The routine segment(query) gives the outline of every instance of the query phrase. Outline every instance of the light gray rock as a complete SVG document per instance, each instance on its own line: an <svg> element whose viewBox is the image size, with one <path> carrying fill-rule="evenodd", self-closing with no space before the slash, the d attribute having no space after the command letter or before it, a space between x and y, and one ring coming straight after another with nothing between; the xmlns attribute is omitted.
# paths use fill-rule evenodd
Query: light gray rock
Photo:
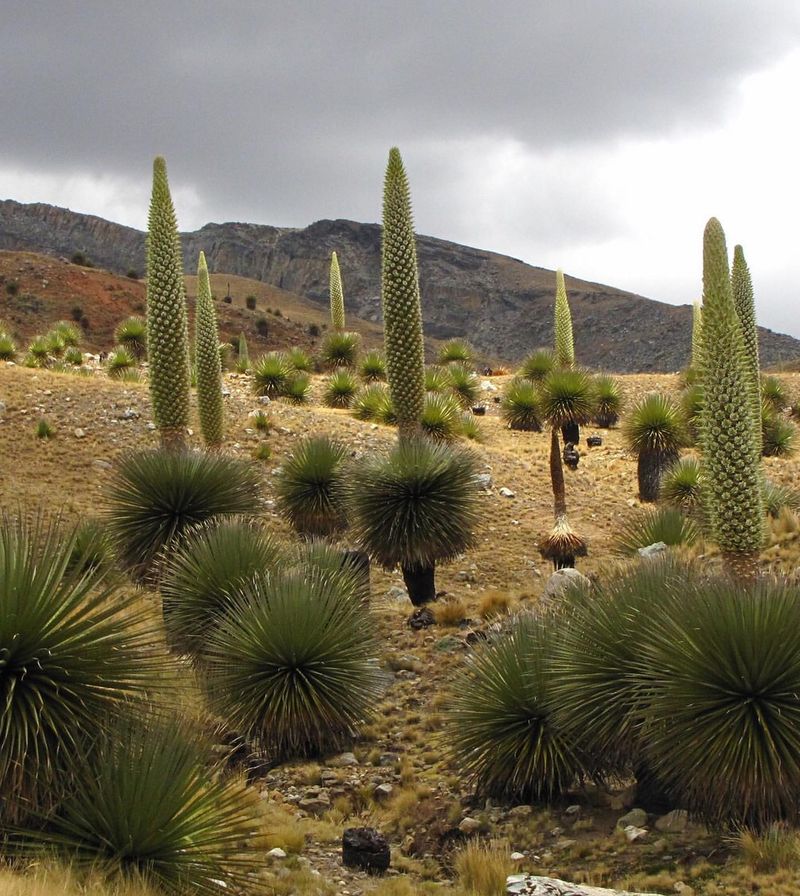
<svg viewBox="0 0 800 896"><path fill-rule="evenodd" d="M557 598L566 587L576 584L589 587L592 582L585 576L577 570L573 568L565 568L553 572L545 585L543 597L546 600Z"/></svg>
<svg viewBox="0 0 800 896"><path fill-rule="evenodd" d="M76 427L73 432L75 438L80 439L85 438L86 434L85 430L79 427Z"/></svg>
<svg viewBox="0 0 800 896"><path fill-rule="evenodd" d="M345 752L327 761L327 765L331 767L349 767L358 766L358 760L352 752Z"/></svg>
<svg viewBox="0 0 800 896"><path fill-rule="evenodd" d="M284 859L287 857L287 853L281 848L277 847L272 849L267 852L267 856L274 859Z"/></svg>
<svg viewBox="0 0 800 896"><path fill-rule="evenodd" d="M492 479L491 474L487 473L481 473L475 477L478 488L488 491L492 488Z"/></svg>
<svg viewBox="0 0 800 896"><path fill-rule="evenodd" d="M648 833L648 829L637 827L633 825L627 825L624 829L625 836L628 842L633 843L645 838Z"/></svg>
<svg viewBox="0 0 800 896"><path fill-rule="evenodd" d="M660 817L655 822L655 827L658 831L666 833L676 833L685 831L688 825L688 811L681 809L677 809L671 811Z"/></svg>
<svg viewBox="0 0 800 896"><path fill-rule="evenodd" d="M461 832L467 835L469 835L477 832L480 827L480 822L473 817L467 816L460 822L458 827Z"/></svg>
<svg viewBox="0 0 800 896"><path fill-rule="evenodd" d="M656 558L664 554L669 549L665 542L660 541L638 549L638 555L644 559L651 559Z"/></svg>
<svg viewBox="0 0 800 896"><path fill-rule="evenodd" d="M504 497L509 498L514 498L516 494L512 490L504 486L499 489L499 494Z"/></svg>
<svg viewBox="0 0 800 896"><path fill-rule="evenodd" d="M617 820L617 827L624 828L628 826L641 827L647 823L647 813L642 808L634 808Z"/></svg>
<svg viewBox="0 0 800 896"><path fill-rule="evenodd" d="M647 893L638 893L586 886L569 883L558 879L522 874L517 874L507 877L507 896L659 896L659 894Z"/></svg>

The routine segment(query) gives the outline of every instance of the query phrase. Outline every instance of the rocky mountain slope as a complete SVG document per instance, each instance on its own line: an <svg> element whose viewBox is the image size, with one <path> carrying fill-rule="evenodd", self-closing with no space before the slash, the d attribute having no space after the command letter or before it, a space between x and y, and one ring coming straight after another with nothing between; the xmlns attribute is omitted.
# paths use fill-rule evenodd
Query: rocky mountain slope
<svg viewBox="0 0 800 896"><path fill-rule="evenodd" d="M534 348L551 343L555 273L506 256L421 235L417 237L425 333L435 337L466 336L486 355L514 363ZM204 249L212 270L252 278L327 305L329 252L338 251L348 309L366 320L380 322L380 226L373 224L323 220L301 230L242 223L208 224L196 232L182 234L186 271L193 272L199 250ZM566 276L572 310L577 357L585 365L621 372L678 370L688 361L692 308L653 301L631 293ZM21 249L68 257L79 251L98 264L116 272L144 271L145 233L98 218L43 204L25 205L8 200L0 202L0 249ZM800 357L800 340L761 328L762 362L767 365Z"/></svg>

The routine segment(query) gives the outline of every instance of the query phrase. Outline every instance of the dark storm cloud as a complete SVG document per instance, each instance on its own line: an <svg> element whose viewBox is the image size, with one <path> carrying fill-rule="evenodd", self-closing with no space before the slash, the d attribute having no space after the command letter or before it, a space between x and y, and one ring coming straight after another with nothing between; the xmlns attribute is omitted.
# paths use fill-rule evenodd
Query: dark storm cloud
<svg viewBox="0 0 800 896"><path fill-rule="evenodd" d="M544 154L641 135L663 135L713 124L728 111L741 77L797 43L800 18L793 0L584 0L460 2L241 2L26 2L5 3L0 55L2 141L0 163L45 172L101 174L148 180L152 155L166 154L173 183L195 185L210 217L302 225L325 215L377 220L380 208L380 185L388 146L400 144L413 175L414 195L452 196L445 155L460 146L478 153L481 138L515 141L529 152ZM613 225L613 212L597 218L597 228Z"/></svg>

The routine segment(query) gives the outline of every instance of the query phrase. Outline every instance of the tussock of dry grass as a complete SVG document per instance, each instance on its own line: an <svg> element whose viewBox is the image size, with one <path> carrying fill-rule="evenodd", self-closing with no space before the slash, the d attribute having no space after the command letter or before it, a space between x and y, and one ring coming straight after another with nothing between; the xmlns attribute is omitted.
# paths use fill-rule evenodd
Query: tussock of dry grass
<svg viewBox="0 0 800 896"><path fill-rule="evenodd" d="M0 869L0 896L158 896L158 892L141 882L127 881L109 881L99 873L86 876L79 875L66 866L52 865L35 865L23 871L13 871L9 869Z"/></svg>
<svg viewBox="0 0 800 896"><path fill-rule="evenodd" d="M510 858L510 851L507 844L497 841L486 843L472 841L455 856L453 863L457 879L464 892L470 896L504 896L506 889L505 884L507 876L513 872L513 864Z"/></svg>

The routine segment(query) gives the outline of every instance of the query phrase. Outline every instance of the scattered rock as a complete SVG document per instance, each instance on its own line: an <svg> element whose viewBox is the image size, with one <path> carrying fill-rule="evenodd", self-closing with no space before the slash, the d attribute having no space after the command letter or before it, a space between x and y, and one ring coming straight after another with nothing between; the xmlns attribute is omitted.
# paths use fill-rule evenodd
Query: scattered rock
<svg viewBox="0 0 800 896"><path fill-rule="evenodd" d="M281 848L277 847L272 849L267 852L267 856L274 859L284 859L287 857L287 853Z"/></svg>
<svg viewBox="0 0 800 896"><path fill-rule="evenodd" d="M397 586L391 586L386 593L387 598L391 600L403 600L407 598L407 593L405 589Z"/></svg>
<svg viewBox="0 0 800 896"><path fill-rule="evenodd" d="M318 815L328 811L331 807L331 803L327 791L320 788L311 788L297 804L298 808L310 814Z"/></svg>
<svg viewBox="0 0 800 896"><path fill-rule="evenodd" d="M688 825L688 811L681 809L675 809L660 817L655 822L655 827L658 831L666 833L676 833L685 831Z"/></svg>
<svg viewBox="0 0 800 896"><path fill-rule="evenodd" d="M398 763L400 758L398 753L388 752L380 755L378 759L378 766L383 767L390 767L394 766Z"/></svg>
<svg viewBox="0 0 800 896"><path fill-rule="evenodd" d="M586 438L587 446L590 447L600 447L603 443L602 437L596 434L594 434Z"/></svg>
<svg viewBox="0 0 800 896"><path fill-rule="evenodd" d="M85 438L86 434L85 430L79 427L76 427L73 432L75 438L80 439Z"/></svg>
<svg viewBox="0 0 800 896"><path fill-rule="evenodd" d="M108 461L101 459L95 459L93 462L93 467L104 470L109 470L113 468L113 465Z"/></svg>
<svg viewBox="0 0 800 896"><path fill-rule="evenodd" d="M326 764L330 767L336 768L351 767L358 766L358 761L355 755L351 752L345 752L328 760Z"/></svg>
<svg viewBox="0 0 800 896"><path fill-rule="evenodd" d="M342 862L344 866L357 868L372 873L379 873L388 869L390 862L390 848L387 840L377 829L366 827L360 828L349 828L344 831L342 839Z"/></svg>
<svg viewBox="0 0 800 896"><path fill-rule="evenodd" d="M573 568L565 568L554 571L549 577L544 589L543 598L546 600L557 598L566 587L578 584L587 587L591 585L591 581L585 576L577 570Z"/></svg>
<svg viewBox="0 0 800 896"><path fill-rule="evenodd" d="M487 380L481 381L481 390L487 392L494 392L498 391L498 387L493 384Z"/></svg>
<svg viewBox="0 0 800 896"><path fill-rule="evenodd" d="M573 443L569 442L565 444L562 454L564 463L570 470L576 470L579 464L580 459L580 455L576 447Z"/></svg>
<svg viewBox="0 0 800 896"><path fill-rule="evenodd" d="M641 827L647 823L647 813L642 808L634 808L617 820L617 828L624 828L628 826Z"/></svg>
<svg viewBox="0 0 800 896"><path fill-rule="evenodd" d="M483 490L487 491L491 490L492 486L492 479L491 474L487 473L481 473L476 476L476 483L478 487Z"/></svg>
<svg viewBox="0 0 800 896"><path fill-rule="evenodd" d="M507 498L514 498L516 494L512 490L504 486L499 488L499 493L500 495Z"/></svg>
<svg viewBox="0 0 800 896"><path fill-rule="evenodd" d="M471 409L473 415L478 416L484 416L486 413L486 407L481 405L477 406L473 406Z"/></svg>
<svg viewBox="0 0 800 896"><path fill-rule="evenodd" d="M650 559L658 557L668 550L668 546L664 542L660 541L638 549L638 555L644 559Z"/></svg>
<svg viewBox="0 0 800 896"><path fill-rule="evenodd" d="M407 621L408 626L414 630L419 630L423 628L429 627L435 624L435 617L432 611L427 607L421 607L413 612Z"/></svg>
<svg viewBox="0 0 800 896"><path fill-rule="evenodd" d="M656 894L636 893L572 884L559 879L523 874L515 874L507 877L506 888L507 896L656 896Z"/></svg>
<svg viewBox="0 0 800 896"><path fill-rule="evenodd" d="M0 402L0 415L2 415L6 410L6 406L5 402L1 401Z"/></svg>
<svg viewBox="0 0 800 896"><path fill-rule="evenodd" d="M624 833L627 840L632 843L644 838L648 833L647 829L634 826L635 825L628 825L624 827Z"/></svg>
<svg viewBox="0 0 800 896"><path fill-rule="evenodd" d="M393 786L387 782L376 786L373 792L374 797L378 802L384 801L390 798L393 792Z"/></svg>
<svg viewBox="0 0 800 896"><path fill-rule="evenodd" d="M525 854L520 852L515 851L510 854L510 859L515 862L521 861L525 859Z"/></svg>
<svg viewBox="0 0 800 896"><path fill-rule="evenodd" d="M458 825L458 829L464 834L469 835L476 833L480 827L480 822L476 819L470 816L466 816Z"/></svg>

